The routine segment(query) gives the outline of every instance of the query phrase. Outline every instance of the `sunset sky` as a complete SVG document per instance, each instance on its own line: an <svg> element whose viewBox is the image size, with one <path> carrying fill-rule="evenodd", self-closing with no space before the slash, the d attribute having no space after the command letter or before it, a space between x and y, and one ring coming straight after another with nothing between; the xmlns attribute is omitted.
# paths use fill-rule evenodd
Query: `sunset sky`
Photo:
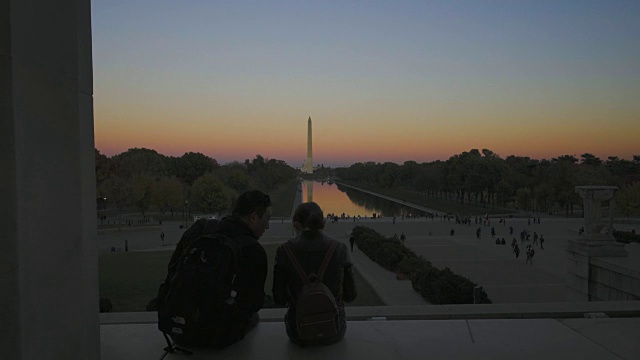
<svg viewBox="0 0 640 360"><path fill-rule="evenodd" d="M640 155L640 1L317 1L93 0L94 103L96 148L110 156L134 147L147 147L166 155L179 156L188 151L201 152L223 163L251 158L257 154L286 161L299 168L306 157L307 117L313 120L314 163L335 166L364 161L435 161L475 148L487 148L504 157L512 154L540 158L589 152L601 157Z"/></svg>

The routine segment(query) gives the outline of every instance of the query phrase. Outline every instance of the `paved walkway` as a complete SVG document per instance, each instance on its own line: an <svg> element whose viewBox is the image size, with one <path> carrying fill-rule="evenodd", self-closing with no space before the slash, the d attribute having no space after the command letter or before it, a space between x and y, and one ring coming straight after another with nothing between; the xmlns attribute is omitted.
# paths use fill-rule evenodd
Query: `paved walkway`
<svg viewBox="0 0 640 360"><path fill-rule="evenodd" d="M408 202L404 200L400 200L389 196L367 190L349 185L340 182L336 182L336 184L347 187L366 193L397 203L402 205L420 210L424 212L430 213L436 215L446 215L446 213L428 208L424 206Z"/></svg>
<svg viewBox="0 0 640 360"><path fill-rule="evenodd" d="M401 281L396 278L396 274L383 268L376 263L354 246L354 251L350 254L354 265L363 276L375 290L386 305L422 305L429 304L420 294L413 289L410 280ZM337 239L343 242L349 247L348 236L346 237Z"/></svg>

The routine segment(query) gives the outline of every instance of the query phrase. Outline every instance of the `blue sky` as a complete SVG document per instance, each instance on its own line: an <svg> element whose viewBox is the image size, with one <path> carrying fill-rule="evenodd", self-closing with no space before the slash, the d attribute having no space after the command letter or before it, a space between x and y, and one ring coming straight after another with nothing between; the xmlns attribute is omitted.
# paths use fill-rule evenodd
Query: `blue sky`
<svg viewBox="0 0 640 360"><path fill-rule="evenodd" d="M603 157L614 155L627 158L640 152L636 139L640 127L640 1L398 1L337 2L283 1L93 1L93 17L96 141L98 149L110 155L137 145L176 155L195 150L222 160L242 160L258 153L297 164L305 158L306 117L314 119L314 152L319 162L392 161L431 161L474 148L489 148L502 155L525 155L539 158L591 152Z"/></svg>

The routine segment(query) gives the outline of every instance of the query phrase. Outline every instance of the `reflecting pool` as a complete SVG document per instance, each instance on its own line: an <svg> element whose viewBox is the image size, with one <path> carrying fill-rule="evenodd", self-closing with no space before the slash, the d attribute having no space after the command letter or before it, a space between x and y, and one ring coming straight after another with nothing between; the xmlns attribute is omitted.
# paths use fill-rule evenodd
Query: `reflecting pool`
<svg viewBox="0 0 640 360"><path fill-rule="evenodd" d="M424 212L381 198L350 188L326 182L304 180L302 183L302 202L314 201L319 204L325 214L332 213L339 216L344 213L345 215L354 216L360 215L370 217L374 214L381 214L385 217L390 217L395 216L400 217L404 215L425 216Z"/></svg>

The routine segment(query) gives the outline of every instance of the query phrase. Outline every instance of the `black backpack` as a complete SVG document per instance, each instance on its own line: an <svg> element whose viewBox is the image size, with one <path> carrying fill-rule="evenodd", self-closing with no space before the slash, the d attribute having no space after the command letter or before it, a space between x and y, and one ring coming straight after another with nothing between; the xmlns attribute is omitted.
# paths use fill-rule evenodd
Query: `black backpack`
<svg viewBox="0 0 640 360"><path fill-rule="evenodd" d="M297 333L300 340L310 344L316 344L325 339L329 339L335 336L339 331L339 312L335 297L331 291L322 281L325 272L337 245L337 241L334 239L324 258L317 275L313 273L307 275L298 261L288 243L283 244L284 249L297 272L304 284L297 294L295 305L295 316Z"/></svg>
<svg viewBox="0 0 640 360"><path fill-rule="evenodd" d="M192 225L184 234L169 265L168 277L160 286L157 299L158 315L158 327L168 342L167 352L181 351L187 353L191 352L175 345L190 347L204 346L221 349L228 345L237 334L229 330L229 324L236 322L237 306L235 298L237 293L234 287L234 280L240 269L242 249L238 243L219 231L219 221L201 219ZM174 344L170 341L169 337L173 338Z"/></svg>

